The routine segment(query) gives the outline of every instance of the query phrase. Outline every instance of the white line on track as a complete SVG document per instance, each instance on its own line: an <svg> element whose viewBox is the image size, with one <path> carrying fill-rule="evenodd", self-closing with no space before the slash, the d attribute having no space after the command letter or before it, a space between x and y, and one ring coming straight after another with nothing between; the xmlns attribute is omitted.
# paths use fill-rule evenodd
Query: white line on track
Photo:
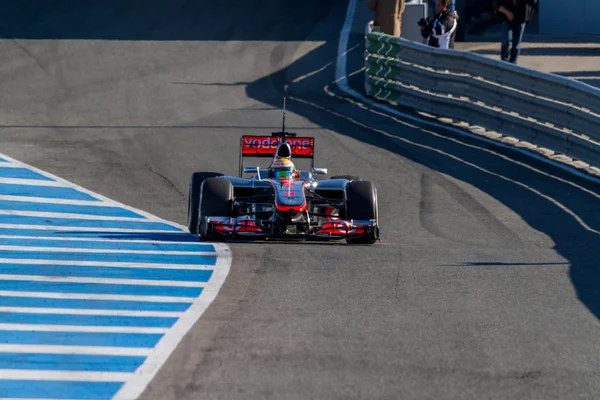
<svg viewBox="0 0 600 400"><path fill-rule="evenodd" d="M133 356L146 356L150 353L150 348L124 347L85 346L50 345L34 345L16 344L14 345L0 344L0 353L22 353L55 354L69 354L92 355L110 355Z"/></svg>
<svg viewBox="0 0 600 400"><path fill-rule="evenodd" d="M18 246L8 246L0 245L0 250L26 252L45 252L68 253L90 253L111 254L148 255L166 255L173 256L182 255L205 256L216 256L216 252L175 251L153 250L130 250L108 249L69 248L53 247Z"/></svg>
<svg viewBox="0 0 600 400"><path fill-rule="evenodd" d="M36 370L1 369L0 370L0 380L32 380L55 381L73 381L96 382L124 382L132 377L133 373L99 372L77 371Z"/></svg>
<svg viewBox="0 0 600 400"><path fill-rule="evenodd" d="M24 307L8 307L2 306L0 309L0 313L22 313L45 314L76 315L124 316L133 317L164 317L177 318L184 314L181 312L172 312L150 311L124 310L87 309L48 308Z"/></svg>
<svg viewBox="0 0 600 400"><path fill-rule="evenodd" d="M7 229L43 230L50 231L88 232L101 233L134 233L138 235L149 235L155 233L165 234L166 233L172 234L181 232L166 229L162 230L152 230L113 228L91 227L77 227L63 226L41 225L30 225L8 224L0 224L0 228ZM149 220L146 222L161 222L159 221L153 221Z"/></svg>
<svg viewBox="0 0 600 400"><path fill-rule="evenodd" d="M170 330L167 328L131 327L113 326L87 326L65 325L32 324L20 324L0 323L0 337L1 335L1 331L26 331L31 332L35 331L46 332L75 332L98 333L106 333L157 334L163 334Z"/></svg>
<svg viewBox="0 0 600 400"><path fill-rule="evenodd" d="M171 329L159 342L154 348L143 365L137 370L134 378L125 383L115 395L112 400L131 400L139 397L145 388L155 375L184 336L213 301L220 289L223 282L228 274L231 263L231 251L226 245L219 243L213 243L218 254L217 263L214 273L207 285L204 289L202 294L179 320L175 324Z"/></svg>
<svg viewBox="0 0 600 400"><path fill-rule="evenodd" d="M157 303L192 303L197 299L192 297L160 296L130 295L117 295L74 293L33 292L19 291L4 291L0 290L0 296L14 297L35 298L62 299L89 300L103 300L126 301L135 301Z"/></svg>
<svg viewBox="0 0 600 400"><path fill-rule="evenodd" d="M2 239L17 239L43 241L76 241L99 242L124 243L156 244L157 245L174 245L197 246L204 246L211 245L210 243L195 241L175 241L147 240L125 239L88 238L84 237L83 238L71 237L51 237L29 236L22 236L0 235L0 244ZM216 254L213 251L212 254Z"/></svg>
<svg viewBox="0 0 600 400"><path fill-rule="evenodd" d="M22 216L27 217L35 217L52 219L53 218L73 219L101 221L121 221L144 222L154 222L145 218L123 217L119 217L96 215L69 213L42 212L34 211L4 210L0 210L0 215Z"/></svg>
<svg viewBox="0 0 600 400"><path fill-rule="evenodd" d="M33 186L40 187L38 186L49 187L69 187L63 182L51 181L30 179L8 178L0 178L0 184L15 184L29 186Z"/></svg>
<svg viewBox="0 0 600 400"><path fill-rule="evenodd" d="M16 202L35 203L45 203L49 204L70 205L92 206L103 207L119 207L115 204L105 203L100 201L86 200L77 200L54 198L40 198L24 196L0 195L0 200L12 201Z"/></svg>
<svg viewBox="0 0 600 400"><path fill-rule="evenodd" d="M0 168L22 168L21 166L17 165L7 162L0 161Z"/></svg>
<svg viewBox="0 0 600 400"><path fill-rule="evenodd" d="M171 264L149 263L112 262L80 261L45 260L31 259L16 259L0 258L0 263L9 264L30 265L28 264L55 266L54 265L78 266L101 267L132 268L147 269L145 268L160 269L185 270L210 270L215 268L215 265L191 264Z"/></svg>
<svg viewBox="0 0 600 400"><path fill-rule="evenodd" d="M0 275L0 281L5 280L31 281L40 282L65 283L86 283L109 284L140 285L138 286L160 286L203 288L206 284L202 282L182 281L171 281L149 280L128 279L106 278L93 278L71 277L38 276L21 275Z"/></svg>

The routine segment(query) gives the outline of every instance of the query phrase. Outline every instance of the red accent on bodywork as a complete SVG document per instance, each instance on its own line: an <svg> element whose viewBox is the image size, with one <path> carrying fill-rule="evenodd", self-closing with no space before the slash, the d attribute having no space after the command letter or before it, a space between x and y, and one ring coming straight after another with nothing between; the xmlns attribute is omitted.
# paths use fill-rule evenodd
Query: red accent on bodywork
<svg viewBox="0 0 600 400"><path fill-rule="evenodd" d="M342 235L344 236L349 235L356 235L365 233L365 228L361 226L354 226L349 223L351 222L345 221L335 222L327 222L316 232L321 234Z"/></svg>
<svg viewBox="0 0 600 400"><path fill-rule="evenodd" d="M274 156L276 152L276 149L281 139L280 137L266 136L242 136L242 156ZM290 146L292 152L292 156L303 157L314 157L314 138L310 137L291 137L286 139L286 141Z"/></svg>
<svg viewBox="0 0 600 400"><path fill-rule="evenodd" d="M229 233L234 232L260 232L263 230L258 227L254 221L250 220L237 221L234 227L234 223L226 224L220 222L214 223L214 229L218 231Z"/></svg>
<svg viewBox="0 0 600 400"><path fill-rule="evenodd" d="M329 220L340 220L339 215L332 215L333 212L337 211L337 208L333 207L329 207L325 210L325 214L327 215L326 219Z"/></svg>
<svg viewBox="0 0 600 400"><path fill-rule="evenodd" d="M307 208L307 204L305 202L304 204L297 206L286 206L275 204L275 206L278 211L287 212L293 212L291 211L300 212L305 212Z"/></svg>

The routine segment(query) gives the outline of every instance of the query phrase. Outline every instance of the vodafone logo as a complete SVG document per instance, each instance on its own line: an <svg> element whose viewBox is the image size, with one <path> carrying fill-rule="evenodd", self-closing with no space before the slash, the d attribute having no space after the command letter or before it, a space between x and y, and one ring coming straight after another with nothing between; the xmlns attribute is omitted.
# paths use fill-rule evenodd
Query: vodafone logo
<svg viewBox="0 0 600 400"><path fill-rule="evenodd" d="M244 147L250 149L252 148L257 149L266 149L270 148L275 149L278 144L277 138L268 138L264 139L254 138L255 139L247 138L243 138Z"/></svg>
<svg viewBox="0 0 600 400"><path fill-rule="evenodd" d="M242 137L242 142L243 148L251 151L253 150L258 152L265 151L272 151L276 149L280 142L278 137L268 137L270 136L258 137L254 136L252 137ZM309 138L289 138L285 140L290 147L293 153L311 152L313 148L313 141Z"/></svg>
<svg viewBox="0 0 600 400"><path fill-rule="evenodd" d="M305 150L309 150L313 147L311 141L307 140L288 140L287 142L294 151L294 149Z"/></svg>

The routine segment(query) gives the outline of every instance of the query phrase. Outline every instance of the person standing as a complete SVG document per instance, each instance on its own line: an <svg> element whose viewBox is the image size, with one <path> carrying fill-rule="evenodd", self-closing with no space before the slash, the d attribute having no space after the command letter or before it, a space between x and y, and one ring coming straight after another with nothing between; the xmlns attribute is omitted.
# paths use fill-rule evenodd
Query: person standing
<svg viewBox="0 0 600 400"><path fill-rule="evenodd" d="M421 28L421 35L428 40L428 46L446 49L454 49L455 38L458 25L458 15L455 10L450 9L450 0L436 0L436 16L431 20L422 18L418 23Z"/></svg>
<svg viewBox="0 0 600 400"><path fill-rule="evenodd" d="M499 0L499 5L498 10L504 17L504 21L502 25L501 60L516 64L520 53L521 45L526 24L530 21L533 11L533 6L537 4L538 0ZM509 50L509 45L512 45Z"/></svg>
<svg viewBox="0 0 600 400"><path fill-rule="evenodd" d="M401 21L405 6L405 0L368 0L368 8L374 12L374 25L375 29L382 33L395 36L400 38L401 32Z"/></svg>

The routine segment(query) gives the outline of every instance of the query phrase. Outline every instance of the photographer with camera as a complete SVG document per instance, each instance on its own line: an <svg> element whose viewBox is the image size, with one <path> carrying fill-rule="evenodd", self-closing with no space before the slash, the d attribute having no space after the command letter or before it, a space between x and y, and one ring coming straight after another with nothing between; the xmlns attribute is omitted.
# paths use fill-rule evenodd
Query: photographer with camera
<svg viewBox="0 0 600 400"><path fill-rule="evenodd" d="M428 39L428 46L449 49L454 49L456 31L458 24L458 15L456 11L450 9L451 0L436 0L436 14L433 20L423 18L417 23L421 28L421 33L423 37Z"/></svg>

